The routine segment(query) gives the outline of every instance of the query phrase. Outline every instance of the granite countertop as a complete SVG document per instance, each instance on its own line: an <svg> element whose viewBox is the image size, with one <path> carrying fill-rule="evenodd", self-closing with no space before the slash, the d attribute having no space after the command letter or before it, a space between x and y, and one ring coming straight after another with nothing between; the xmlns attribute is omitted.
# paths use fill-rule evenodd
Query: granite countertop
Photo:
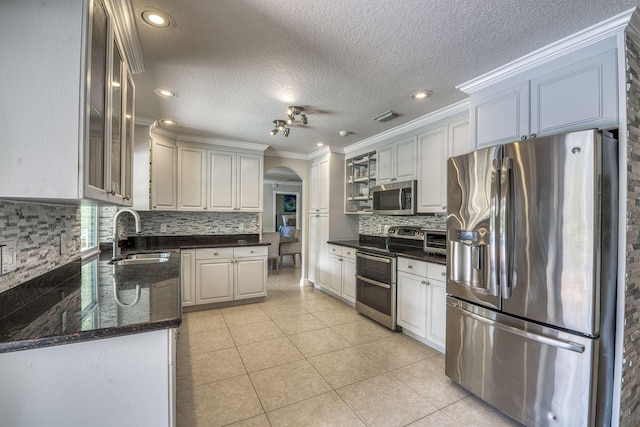
<svg viewBox="0 0 640 427"><path fill-rule="evenodd" d="M162 251L171 253L168 262L160 263L119 266L110 264L112 251L110 245L106 245L101 253L91 258L72 262L0 294L0 353L22 350L177 327L181 324L182 309L180 279L180 249L222 247L261 246L269 244L258 242L258 235L216 235L204 236L131 237L121 243L123 254Z"/></svg>

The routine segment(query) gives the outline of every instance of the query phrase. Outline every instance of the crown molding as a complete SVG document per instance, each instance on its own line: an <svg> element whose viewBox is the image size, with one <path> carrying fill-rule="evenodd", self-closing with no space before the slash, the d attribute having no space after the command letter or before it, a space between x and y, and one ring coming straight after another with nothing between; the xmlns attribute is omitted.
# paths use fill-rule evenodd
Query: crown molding
<svg viewBox="0 0 640 427"><path fill-rule="evenodd" d="M160 126L159 127L158 121L154 121L150 126L150 133L151 133L167 137L176 140L178 137L178 135Z"/></svg>
<svg viewBox="0 0 640 427"><path fill-rule="evenodd" d="M309 160L309 154L298 153L281 151L275 150L271 150L267 151L263 154L266 156L285 158L295 159L300 160Z"/></svg>
<svg viewBox="0 0 640 427"><path fill-rule="evenodd" d="M308 160L312 160L328 154L330 154L331 151L328 145L324 147L319 149L307 155L308 159Z"/></svg>
<svg viewBox="0 0 640 427"><path fill-rule="evenodd" d="M118 34L130 68L133 74L139 74L145 71L145 70L138 32L135 20L135 14L130 0L108 0L109 6L116 28Z"/></svg>
<svg viewBox="0 0 640 427"><path fill-rule="evenodd" d="M439 121L456 114L469 111L469 99L465 99L436 111L420 117L371 137L350 145L344 148L344 153L347 154L365 149L387 141L392 138L415 130Z"/></svg>
<svg viewBox="0 0 640 427"><path fill-rule="evenodd" d="M239 141L216 138L212 138L190 135L184 135L180 134L177 138L178 142L188 142L212 145L228 147L237 149L239 148L249 150L265 151L270 146L268 145L261 144Z"/></svg>
<svg viewBox="0 0 640 427"><path fill-rule="evenodd" d="M620 33L627 27L636 9L635 7L601 22L546 46L467 82L461 84L455 87L466 93L470 94L518 74L536 67L570 53Z"/></svg>
<svg viewBox="0 0 640 427"><path fill-rule="evenodd" d="M142 117L136 116L134 122L135 125L148 126L152 126L153 124L156 120L151 118L146 117Z"/></svg>

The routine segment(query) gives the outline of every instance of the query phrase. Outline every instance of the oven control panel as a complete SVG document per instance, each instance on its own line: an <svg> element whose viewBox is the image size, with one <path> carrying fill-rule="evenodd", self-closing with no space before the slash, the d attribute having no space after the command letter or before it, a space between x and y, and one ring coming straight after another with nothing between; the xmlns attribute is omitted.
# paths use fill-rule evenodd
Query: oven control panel
<svg viewBox="0 0 640 427"><path fill-rule="evenodd" d="M425 237L424 231L419 227L404 226L406 227L390 227L388 231L388 237L423 241Z"/></svg>

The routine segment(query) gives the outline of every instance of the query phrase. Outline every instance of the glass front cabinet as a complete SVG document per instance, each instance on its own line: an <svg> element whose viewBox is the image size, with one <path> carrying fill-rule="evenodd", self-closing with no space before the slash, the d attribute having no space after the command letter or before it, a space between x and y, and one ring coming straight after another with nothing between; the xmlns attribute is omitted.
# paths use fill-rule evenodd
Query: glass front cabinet
<svg viewBox="0 0 640 427"><path fill-rule="evenodd" d="M376 150L347 159L346 162L346 190L345 213L369 214L372 213L372 197L371 188L376 185Z"/></svg>

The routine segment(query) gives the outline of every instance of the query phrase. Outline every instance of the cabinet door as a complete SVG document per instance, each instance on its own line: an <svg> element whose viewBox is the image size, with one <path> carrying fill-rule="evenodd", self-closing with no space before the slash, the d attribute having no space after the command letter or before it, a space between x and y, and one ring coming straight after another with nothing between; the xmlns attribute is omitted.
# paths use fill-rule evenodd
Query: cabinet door
<svg viewBox="0 0 640 427"><path fill-rule="evenodd" d="M123 89L126 85L124 80L125 76L125 65L122 52L118 42L114 39L112 46L111 80L110 87L111 94L110 101L110 141L109 148L110 156L109 160L110 166L109 181L107 185L109 196L115 196L122 201L123 181L124 157L122 127L124 117L123 110Z"/></svg>
<svg viewBox="0 0 640 427"><path fill-rule="evenodd" d="M420 277L415 275L400 272L398 273L397 304L397 323L404 328L422 338L426 336L426 320L425 313L427 293L426 279Z"/></svg>
<svg viewBox="0 0 640 427"><path fill-rule="evenodd" d="M317 278L320 286L328 288L331 280L329 260L329 248L327 242L329 238L329 219L328 215L321 215L318 218L318 230L317 239L318 243L317 266Z"/></svg>
<svg viewBox="0 0 640 427"><path fill-rule="evenodd" d="M319 212L324 213L329 213L330 183L329 158L321 161L318 165L318 176L317 178L318 186L317 190L318 194L318 208Z"/></svg>
<svg viewBox="0 0 640 427"><path fill-rule="evenodd" d="M446 291L445 282L437 280L429 279L430 286L428 286L426 309L427 320L426 325L426 339L431 342L439 346L443 349L445 348L446 332Z"/></svg>
<svg viewBox="0 0 640 427"><path fill-rule="evenodd" d="M376 163L377 171L377 184L381 184L385 183L390 182L395 178L395 172L394 168L395 164L395 159L394 146L392 143L391 145L381 148L377 150L377 165Z"/></svg>
<svg viewBox="0 0 640 427"><path fill-rule="evenodd" d="M310 167L309 190L309 213L316 213L320 211L319 207L320 203L319 190L318 174L319 170L319 164L312 164Z"/></svg>
<svg viewBox="0 0 640 427"><path fill-rule="evenodd" d="M236 205L236 189L237 185L236 162L236 154L227 152L213 151L208 151L209 163L208 168L209 172L208 187L208 209L214 211L233 211Z"/></svg>
<svg viewBox="0 0 640 427"><path fill-rule="evenodd" d="M177 204L177 149L175 145L159 140L152 140L151 191L151 202L152 210L176 210Z"/></svg>
<svg viewBox="0 0 640 427"><path fill-rule="evenodd" d="M446 159L448 139L448 126L445 125L419 135L418 139L419 178L417 206L417 212L441 212L446 211Z"/></svg>
<svg viewBox="0 0 640 427"><path fill-rule="evenodd" d="M195 271L195 250L183 250L180 252L181 260L181 278L180 276L182 293L182 306L189 306L195 304L195 286L196 282Z"/></svg>
<svg viewBox="0 0 640 427"><path fill-rule="evenodd" d="M531 81L531 133L541 136L589 128L608 128L617 127L618 120L616 60L616 50L612 50L579 62L544 75Z"/></svg>
<svg viewBox="0 0 640 427"><path fill-rule="evenodd" d="M178 210L189 211L202 211L207 208L206 203L206 151L202 149L183 147L178 147Z"/></svg>
<svg viewBox="0 0 640 427"><path fill-rule="evenodd" d="M318 257L318 238L319 216L318 214L314 214L309 216L309 254L307 258L308 260L308 271L307 273L309 281L317 285L317 271L318 265L317 261Z"/></svg>
<svg viewBox="0 0 640 427"><path fill-rule="evenodd" d="M235 260L234 265L235 274L234 293L234 300L266 296L266 289L267 261L266 257L254 257L252 258L240 258Z"/></svg>
<svg viewBox="0 0 640 427"><path fill-rule="evenodd" d="M355 262L343 257L342 270L342 297L350 302L355 304L356 293Z"/></svg>
<svg viewBox="0 0 640 427"><path fill-rule="evenodd" d="M196 304L214 303L233 300L233 265L232 260L228 259L215 260L196 260Z"/></svg>
<svg viewBox="0 0 640 427"><path fill-rule="evenodd" d="M133 193L133 164L134 122L135 124L134 113L135 87L130 72L126 72L126 81L124 105L123 134L124 168L123 173L123 188L122 195L125 203L131 206L133 203L132 199ZM148 196L146 200L148 204Z"/></svg>
<svg viewBox="0 0 640 427"><path fill-rule="evenodd" d="M238 174L237 187L237 210L255 212L261 212L263 209L263 199L262 195L263 191L263 156L244 154L237 154L237 161Z"/></svg>
<svg viewBox="0 0 640 427"><path fill-rule="evenodd" d="M528 81L496 93L485 94L479 93L471 96L470 107L470 120L472 135L476 147L490 146L520 140L523 136L528 137L529 133L529 83Z"/></svg>
<svg viewBox="0 0 640 427"><path fill-rule="evenodd" d="M342 291L342 266L343 262L340 256L333 255L329 255L329 273L330 277L328 285L329 285L328 289L337 295L341 295Z"/></svg>
<svg viewBox="0 0 640 427"><path fill-rule="evenodd" d="M466 118L462 120L450 123L449 130L448 157L453 157L469 153L469 152L473 151L473 146L471 145L469 119Z"/></svg>
<svg viewBox="0 0 640 427"><path fill-rule="evenodd" d="M395 180L398 181L416 180L416 168L417 164L416 155L417 138L414 136L412 137L395 143L395 164L394 168L395 172Z"/></svg>

